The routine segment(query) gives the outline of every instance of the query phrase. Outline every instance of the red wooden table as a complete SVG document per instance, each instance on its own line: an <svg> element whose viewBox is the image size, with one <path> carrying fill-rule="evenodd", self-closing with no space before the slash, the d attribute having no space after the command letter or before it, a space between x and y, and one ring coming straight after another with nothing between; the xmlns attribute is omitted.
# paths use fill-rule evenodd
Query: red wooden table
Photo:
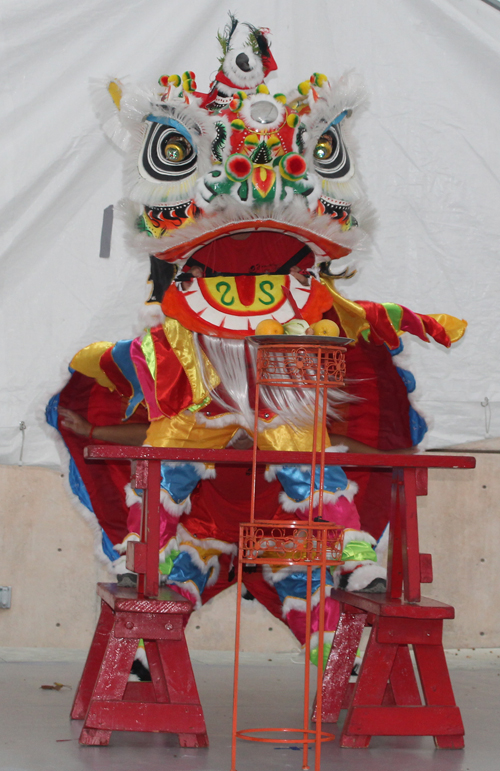
<svg viewBox="0 0 500 771"><path fill-rule="evenodd" d="M434 735L438 746L463 747L463 727L458 709L455 705L442 645L442 619L454 617L454 610L449 606L421 597L420 582L430 577L430 555L420 555L416 498L418 494L425 494L428 468L466 469L475 467L475 458L462 456L328 453L324 464L367 469L393 469L387 594L377 595L332 590L332 595L341 602L344 611L325 673L323 689L323 719L330 720L332 699L336 700L339 712L343 702L349 696L349 711L341 739L342 747L366 747L372 735ZM87 459L127 460L136 461L135 486L144 490L141 541L127 544L127 568L139 574L138 597L158 598L160 480L162 461L192 461L231 464L251 463L255 456L257 464L311 464L311 453L240 450L197 450L118 446L89 446L85 452ZM349 695L346 663L356 648L365 623L372 625L372 633L355 689ZM407 645L412 645L416 656L425 703L421 704L416 680ZM155 730L145 727L135 730Z"/></svg>

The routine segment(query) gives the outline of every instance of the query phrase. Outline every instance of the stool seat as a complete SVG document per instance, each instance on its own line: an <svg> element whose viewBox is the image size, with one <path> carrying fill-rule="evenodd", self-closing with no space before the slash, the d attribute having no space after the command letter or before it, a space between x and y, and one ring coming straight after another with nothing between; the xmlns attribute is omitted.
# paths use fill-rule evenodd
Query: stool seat
<svg viewBox="0 0 500 771"><path fill-rule="evenodd" d="M177 733L182 747L208 747L206 728L184 634L184 628L193 607L190 602L169 588L161 588L155 598L148 597L134 588L122 587L112 583L97 585L97 592L101 599L101 613L71 712L72 719L85 719L79 743L90 745L108 745L112 730ZM151 674L152 683L127 683L138 645L142 638Z"/></svg>
<svg viewBox="0 0 500 771"><path fill-rule="evenodd" d="M378 616L405 618L446 619L454 619L456 610L451 606L428 597L421 597L419 602L408 602L401 598L388 598L385 593L352 592L338 589L332 589L330 596L339 602Z"/></svg>
<svg viewBox="0 0 500 771"><path fill-rule="evenodd" d="M460 712L455 702L442 643L443 619L454 618L454 607L424 597L414 603L388 597L385 593L375 594L332 589L331 597L341 602L341 615L324 675L322 689L322 721L337 722L341 708L348 708L340 742L341 747L358 748L368 747L371 736L432 736L438 748L460 748L464 746L464 730ZM356 684L348 683L364 626L372 627ZM415 670L408 646L413 648L416 664ZM418 673L423 697L422 701L417 681Z"/></svg>

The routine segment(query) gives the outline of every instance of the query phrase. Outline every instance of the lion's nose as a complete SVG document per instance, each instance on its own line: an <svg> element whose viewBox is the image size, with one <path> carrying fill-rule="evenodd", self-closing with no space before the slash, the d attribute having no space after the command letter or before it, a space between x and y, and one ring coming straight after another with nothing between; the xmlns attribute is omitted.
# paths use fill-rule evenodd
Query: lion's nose
<svg viewBox="0 0 500 771"><path fill-rule="evenodd" d="M250 65L248 56L244 53L239 53L235 60L236 64L242 71L247 72L252 69Z"/></svg>

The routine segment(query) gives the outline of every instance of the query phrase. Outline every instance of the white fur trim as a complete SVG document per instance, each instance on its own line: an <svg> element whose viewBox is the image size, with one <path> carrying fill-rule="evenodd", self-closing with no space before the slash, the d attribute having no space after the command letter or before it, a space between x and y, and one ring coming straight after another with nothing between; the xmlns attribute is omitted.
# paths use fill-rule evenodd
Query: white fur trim
<svg viewBox="0 0 500 771"><path fill-rule="evenodd" d="M200 609L202 605L201 598L197 585L193 581L189 580L184 582L169 580L167 580L167 586L177 586L187 591L191 596L191 600L196 610Z"/></svg>
<svg viewBox="0 0 500 771"><path fill-rule="evenodd" d="M306 600L288 595L282 605L282 617L285 618L292 609L305 612L307 605ZM311 609L320 603L320 586L311 597Z"/></svg>
<svg viewBox="0 0 500 771"><path fill-rule="evenodd" d="M390 526L388 522L375 548L375 551L377 555L377 560L380 562L384 560L386 554L388 549L389 539Z"/></svg>
<svg viewBox="0 0 500 771"><path fill-rule="evenodd" d="M381 578L387 581L387 573L386 569L372 563L370 564L366 564L353 571L348 581L346 588L349 591L361 591L367 586L376 578Z"/></svg>
<svg viewBox="0 0 500 771"><path fill-rule="evenodd" d="M357 484L353 482L349 482L348 486L343 490L333 493L326 490L323 491L323 499L324 503L334 503L342 496L352 502L358 490ZM295 501L288 497L286 493L282 491L279 497L280 503L284 510L291 513L298 511L305 512L309 507L310 496L301 501ZM313 507L319 506L319 491L315 491L313 498ZM374 539L372 543L376 543Z"/></svg>
<svg viewBox="0 0 500 771"><path fill-rule="evenodd" d="M263 564L262 569L263 577L266 582L271 585L278 583L293 573L302 572L306 572L307 568L305 565L286 565L274 572L268 564Z"/></svg>
<svg viewBox="0 0 500 771"><path fill-rule="evenodd" d="M237 545L211 538L205 539L198 539L194 537L179 523L177 530L177 539L179 544L183 541L191 544L195 547L206 550L215 549L222 553L235 556L237 553L238 549Z"/></svg>
<svg viewBox="0 0 500 771"><path fill-rule="evenodd" d="M124 486L126 500L126 504L129 508L137 503L142 504L142 497L136 491L132 486L130 482Z"/></svg>

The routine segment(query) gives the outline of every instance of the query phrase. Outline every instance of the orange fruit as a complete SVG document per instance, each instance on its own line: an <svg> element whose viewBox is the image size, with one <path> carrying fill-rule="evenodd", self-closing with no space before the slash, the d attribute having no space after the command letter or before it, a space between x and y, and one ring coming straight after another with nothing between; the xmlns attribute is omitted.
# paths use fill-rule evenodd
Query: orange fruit
<svg viewBox="0 0 500 771"><path fill-rule="evenodd" d="M284 333L284 327L280 323L273 319L266 319L258 323L255 332L256 335L279 335Z"/></svg>
<svg viewBox="0 0 500 771"><path fill-rule="evenodd" d="M339 336L339 327L336 323L329 319L322 319L312 325L315 335L336 337Z"/></svg>

